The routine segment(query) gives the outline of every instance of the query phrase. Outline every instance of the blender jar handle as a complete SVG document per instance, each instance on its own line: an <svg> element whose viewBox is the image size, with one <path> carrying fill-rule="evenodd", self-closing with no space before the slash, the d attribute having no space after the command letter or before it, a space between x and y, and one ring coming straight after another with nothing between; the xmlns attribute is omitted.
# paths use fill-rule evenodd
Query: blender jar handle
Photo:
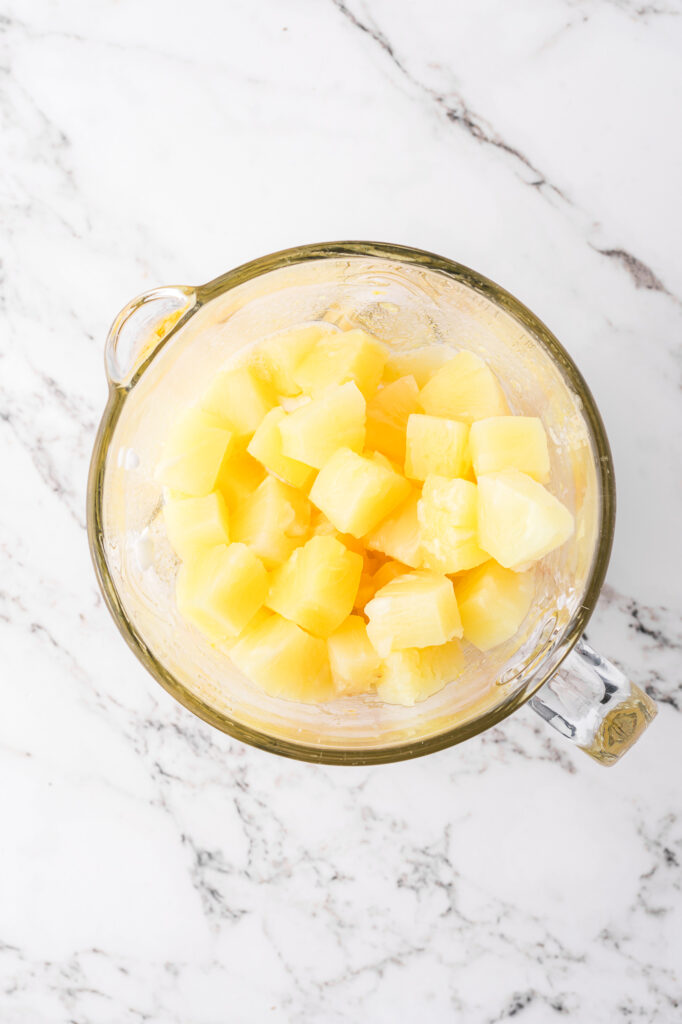
<svg viewBox="0 0 682 1024"><path fill-rule="evenodd" d="M570 739L602 765L609 766L616 763L637 741L657 714L656 704L614 665L599 655L581 638L553 677L539 689L529 702L532 708L547 722L564 736Z"/></svg>
<svg viewBox="0 0 682 1024"><path fill-rule="evenodd" d="M182 317L193 309L197 301L195 289L185 286L171 286L154 289L139 296L126 305L115 319L109 331L105 345L105 365L108 378L112 385L118 388L126 388L132 386L141 368Z"/></svg>

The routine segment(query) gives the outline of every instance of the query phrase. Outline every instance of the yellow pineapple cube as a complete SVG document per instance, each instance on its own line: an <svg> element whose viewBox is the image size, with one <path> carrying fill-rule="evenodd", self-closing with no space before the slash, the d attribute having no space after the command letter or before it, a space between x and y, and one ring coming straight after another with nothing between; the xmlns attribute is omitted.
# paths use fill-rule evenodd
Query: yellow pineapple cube
<svg viewBox="0 0 682 1024"><path fill-rule="evenodd" d="M410 415L421 410L418 387L413 376L406 376L387 385L379 390L368 403L366 423L366 446L377 451L403 466L405 455L406 425Z"/></svg>
<svg viewBox="0 0 682 1024"><path fill-rule="evenodd" d="M517 572L505 568L492 560L466 573L455 581L455 592L462 622L464 638L482 651L486 651L500 644L514 636L525 618L530 608L534 592L533 574Z"/></svg>
<svg viewBox="0 0 682 1024"><path fill-rule="evenodd" d="M199 549L229 543L229 523L227 506L223 497L219 492L213 492L206 496L170 499L163 505L163 517L169 541L177 555L184 560L191 558Z"/></svg>
<svg viewBox="0 0 682 1024"><path fill-rule="evenodd" d="M381 677L377 686L377 696L386 703L410 706L427 699L454 679L461 673L464 662L459 642L455 639L441 645L420 649L410 649L394 652L388 655L383 663Z"/></svg>
<svg viewBox="0 0 682 1024"><path fill-rule="evenodd" d="M381 378L387 352L379 341L359 328L345 332L329 334L319 340L293 371L292 376L303 392L313 396L318 396L331 386L353 381L367 399L375 392Z"/></svg>
<svg viewBox="0 0 682 1024"><path fill-rule="evenodd" d="M191 561L182 565L176 585L176 598L180 612L215 642L225 637L237 636L262 606L268 593L268 576L261 562L248 547L239 543L216 545L197 553Z"/></svg>
<svg viewBox="0 0 682 1024"><path fill-rule="evenodd" d="M481 475L478 480L478 535L481 546L506 569L522 569L564 543L573 534L574 522L572 514L559 500L529 476L514 469Z"/></svg>
<svg viewBox="0 0 682 1024"><path fill-rule="evenodd" d="M466 476L471 467L468 443L469 427L466 423L445 418L412 413L407 422L405 466L405 475L409 478L423 481L432 474L453 478Z"/></svg>
<svg viewBox="0 0 682 1024"><path fill-rule="evenodd" d="M216 488L222 493L231 509L235 508L258 487L265 477L265 472L261 464L245 451L243 439L232 447L220 467L216 481Z"/></svg>
<svg viewBox="0 0 682 1024"><path fill-rule="evenodd" d="M273 613L263 617L250 628L245 630L230 651L230 658L240 671L272 696L294 701L312 702L316 703L331 700L335 696L325 641L310 635L293 622Z"/></svg>
<svg viewBox="0 0 682 1024"><path fill-rule="evenodd" d="M473 353L466 351L461 351L434 374L421 391L420 398L424 411L430 415L441 416L470 423L480 418L507 415L509 410L504 394L497 379L485 362Z"/></svg>
<svg viewBox="0 0 682 1024"><path fill-rule="evenodd" d="M202 402L203 408L210 412L226 417L227 421L232 425L237 436L247 436L253 433L269 410L276 404L276 397L273 390L264 382L258 378L249 366L239 366L219 373L205 395Z"/></svg>
<svg viewBox="0 0 682 1024"><path fill-rule="evenodd" d="M542 421L536 417L514 416L500 416L480 420L471 426L470 447L473 466L477 476L507 469L517 469L543 484L549 480L550 464L547 437Z"/></svg>
<svg viewBox="0 0 682 1024"><path fill-rule="evenodd" d="M327 642L332 676L336 692L340 697L360 694L373 690L380 677L382 665L381 659L369 640L365 623L362 617L357 615L349 615L336 631L330 635Z"/></svg>
<svg viewBox="0 0 682 1024"><path fill-rule="evenodd" d="M413 568L419 568L423 563L418 515L419 493L415 491L399 506L390 514L380 522L378 526L367 535L366 544L369 549L379 551L404 564Z"/></svg>
<svg viewBox="0 0 682 1024"><path fill-rule="evenodd" d="M362 451L365 439L365 399L353 381L332 388L320 396L301 406L286 416L279 424L283 454L314 468L321 468L338 448L344 447L356 451Z"/></svg>
<svg viewBox="0 0 682 1024"><path fill-rule="evenodd" d="M427 567L445 573L454 573L471 568L485 561L491 556L479 546L477 512L477 485L463 479L449 479L435 475L427 477L418 506L418 515L423 562Z"/></svg>
<svg viewBox="0 0 682 1024"><path fill-rule="evenodd" d="M193 408L183 415L169 434L163 449L163 455L155 474L157 480L172 490L190 496L202 496L210 493L214 488L221 465L229 453L234 442L233 432L225 427L217 418L197 408Z"/></svg>
<svg viewBox="0 0 682 1024"><path fill-rule="evenodd" d="M233 539L248 545L269 569L282 563L303 540L309 528L311 507L305 495L274 477L268 475L253 493L245 498L232 512L231 532Z"/></svg>
<svg viewBox="0 0 682 1024"><path fill-rule="evenodd" d="M310 499L342 533L348 533L356 537L362 537L377 526L379 522L393 511L410 494L410 485L401 475L369 458L359 455L347 448L339 448L324 465L317 477L310 492Z"/></svg>
<svg viewBox="0 0 682 1024"><path fill-rule="evenodd" d="M462 673L465 663L460 642L457 638L446 643L427 648L421 650L423 663L440 681L441 686L445 685L455 679Z"/></svg>
<svg viewBox="0 0 682 1024"><path fill-rule="evenodd" d="M311 467L288 457L282 453L282 444L279 426L286 414L282 408L276 406L267 413L257 428L246 450L269 470L294 487L306 490L312 482L315 472Z"/></svg>
<svg viewBox="0 0 682 1024"><path fill-rule="evenodd" d="M180 614L184 620L198 629L211 642L215 644L221 643L227 639L223 630L217 626L214 620L210 615L204 614L194 601L194 596L197 590L197 561L190 559L190 561L180 563L175 582L175 595L176 605Z"/></svg>
<svg viewBox="0 0 682 1024"><path fill-rule="evenodd" d="M393 651L409 648L428 647L446 642L463 634L452 581L445 576L426 571L415 571L396 578L379 590L364 609L369 621L367 629L370 640L380 655L385 658Z"/></svg>
<svg viewBox="0 0 682 1024"><path fill-rule="evenodd" d="M360 579L363 564L361 556L349 550L333 536L314 536L291 554L288 560L273 572L267 606L315 635L327 637L339 626L352 610Z"/></svg>
<svg viewBox="0 0 682 1024"><path fill-rule="evenodd" d="M270 385L277 394L284 396L294 396L301 394L301 388L294 378L295 369L321 338L340 332L331 324L320 322L284 330L265 339L251 349L249 363L256 374Z"/></svg>
<svg viewBox="0 0 682 1024"><path fill-rule="evenodd" d="M433 374L456 354L452 349L445 345L439 344L432 344L408 350L391 352L388 357L384 369L384 380L391 382L406 376L413 376L419 388L423 388Z"/></svg>

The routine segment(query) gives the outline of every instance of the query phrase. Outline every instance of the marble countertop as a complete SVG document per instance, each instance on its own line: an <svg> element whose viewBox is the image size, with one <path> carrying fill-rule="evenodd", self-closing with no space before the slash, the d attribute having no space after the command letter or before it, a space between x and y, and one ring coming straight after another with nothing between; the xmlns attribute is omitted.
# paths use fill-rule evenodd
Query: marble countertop
<svg viewBox="0 0 682 1024"><path fill-rule="evenodd" d="M8 0L0 20L2 129L0 267L0 623L3 706L0 727L0 1019L5 1024L320 1024L549 1022L682 1021L682 707L679 561L681 409L676 363L682 326L681 213L682 5L679 0L463 0L367 0L97 1ZM589 630L589 639L659 700L661 714L625 762L606 772L545 728L529 709L467 744L424 759L386 767L341 769L290 762L250 749L211 730L169 699L126 649L99 596L85 541L84 494L90 448L106 392L101 353L107 326L129 297L158 284L203 281L262 253L305 241L367 237L421 246L475 267L516 293L553 328L583 370L601 408L613 446L619 489L618 528L608 582Z"/></svg>

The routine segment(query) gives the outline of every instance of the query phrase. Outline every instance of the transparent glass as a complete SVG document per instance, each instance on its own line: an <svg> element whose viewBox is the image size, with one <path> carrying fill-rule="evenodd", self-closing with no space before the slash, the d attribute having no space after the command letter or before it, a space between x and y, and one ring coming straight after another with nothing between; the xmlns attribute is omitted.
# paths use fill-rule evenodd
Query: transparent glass
<svg viewBox="0 0 682 1024"><path fill-rule="evenodd" d="M470 269L436 255L396 245L362 242L343 242L299 247L252 261L201 287L160 288L133 301L116 318L105 347L110 394L93 452L88 497L88 528L93 559L105 599L125 639L156 679L186 707L222 731L267 750L310 761L352 764L393 761L424 754L467 739L499 722L531 698L535 711L603 763L612 763L637 738L656 712L651 700L621 677L617 685L590 665L583 671L587 648L574 651L595 604L604 578L613 536L615 495L611 457L601 418L583 378L556 339L534 315L507 292ZM412 708L385 705L372 696L348 698L315 707L270 697L243 676L180 618L174 602L175 558L167 542L160 517L162 494L153 474L167 430L183 404L193 403L218 369L240 349L277 330L303 322L320 320L364 327L396 349L422 344L462 346L482 355L500 377L514 412L542 416L551 443L551 488L576 515L575 536L538 566L534 606L517 637L485 655L471 651L463 675L426 701Z"/></svg>

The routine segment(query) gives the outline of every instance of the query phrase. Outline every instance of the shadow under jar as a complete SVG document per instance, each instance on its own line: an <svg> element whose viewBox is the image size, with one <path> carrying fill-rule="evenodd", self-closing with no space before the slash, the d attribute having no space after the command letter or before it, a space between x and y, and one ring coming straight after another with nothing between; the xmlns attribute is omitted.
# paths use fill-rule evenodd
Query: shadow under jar
<svg viewBox="0 0 682 1024"><path fill-rule="evenodd" d="M548 722L603 764L613 764L639 737L656 713L654 702L580 639L604 581L613 536L615 501L612 462L604 427L587 385L566 352L543 324L514 297L474 271L434 254L396 245L365 242L342 242L297 247L250 262L203 286L159 288L134 300L116 318L107 341L105 358L111 391L93 452L88 495L88 527L92 555L103 594L121 632L142 663L179 702L216 728L269 751L310 761L350 764L388 762L417 756L466 740L501 721L527 701ZM548 433L551 461L550 490L575 514L574 536L537 565L534 605L516 637L484 655L468 646L464 673L426 701L410 708L384 704L370 694L312 706L270 697L246 678L182 619L175 604L174 584L178 563L167 541L161 513L163 494L153 475L169 429L183 407L193 404L227 361L245 347L282 328L319 320L364 328L397 351L423 344L459 346L481 355L500 378L513 413L540 416Z"/></svg>

